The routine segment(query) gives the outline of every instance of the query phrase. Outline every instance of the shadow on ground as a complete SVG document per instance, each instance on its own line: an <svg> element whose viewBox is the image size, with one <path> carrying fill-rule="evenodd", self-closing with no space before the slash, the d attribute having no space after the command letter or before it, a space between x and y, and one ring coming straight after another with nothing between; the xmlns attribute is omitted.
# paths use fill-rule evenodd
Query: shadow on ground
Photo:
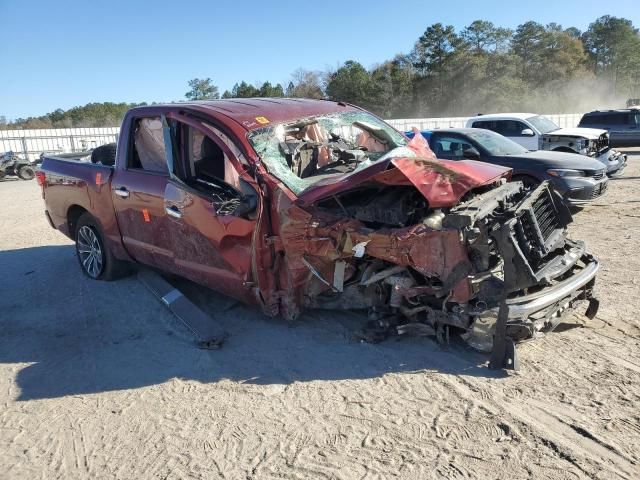
<svg viewBox="0 0 640 480"><path fill-rule="evenodd" d="M483 365L487 358L456 342L446 350L427 338L409 338L395 339L374 345L354 341L352 336L362 325L363 317L343 312L312 311L294 325L264 316L256 310L193 284L185 286L189 294L228 331L230 337L221 350L209 351L196 348L191 334L133 277L113 282L93 282L82 275L76 262L73 245L30 248L0 252L0 333L0 364L18 364L16 381L20 391L20 401L143 387L161 383L175 377L213 383L225 379L256 384L285 384L318 380L325 381L379 377L387 373L426 370L452 374L498 377L505 374L489 370Z"/></svg>

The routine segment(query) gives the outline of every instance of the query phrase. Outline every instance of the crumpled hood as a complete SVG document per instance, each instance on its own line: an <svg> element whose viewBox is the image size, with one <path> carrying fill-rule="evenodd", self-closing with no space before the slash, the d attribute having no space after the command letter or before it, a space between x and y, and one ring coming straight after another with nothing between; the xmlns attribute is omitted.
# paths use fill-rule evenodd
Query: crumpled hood
<svg viewBox="0 0 640 480"><path fill-rule="evenodd" d="M583 128L578 127L574 128L563 128L550 132L545 135L562 135L579 137L583 137L592 140L598 139L602 134L606 133L606 130L589 128Z"/></svg>
<svg viewBox="0 0 640 480"><path fill-rule="evenodd" d="M427 200L432 208L449 207L455 206L465 194L471 190L494 182L501 178L509 178L512 169L500 166L472 160L454 161L437 159L422 135L415 135L406 147L414 151L417 157L400 157L377 161L370 166L327 182L319 182L303 191L298 198L301 204L311 204L317 201L353 188L364 182L373 182L388 185L414 185ZM397 168L389 168L390 164Z"/></svg>

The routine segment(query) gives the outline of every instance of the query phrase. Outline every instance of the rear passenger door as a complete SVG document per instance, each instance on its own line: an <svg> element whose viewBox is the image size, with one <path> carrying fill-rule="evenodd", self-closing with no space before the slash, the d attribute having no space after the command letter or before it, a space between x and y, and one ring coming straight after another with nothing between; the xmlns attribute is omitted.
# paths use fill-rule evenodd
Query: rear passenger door
<svg viewBox="0 0 640 480"><path fill-rule="evenodd" d="M138 262L167 270L173 263L170 239L161 235L166 218L164 206L164 193L169 177L167 157L163 135L163 116L156 110L154 114L137 116L130 119L129 123L123 126L128 132L129 139L126 154L120 157L112 182L112 193L115 212L123 243L129 254Z"/></svg>

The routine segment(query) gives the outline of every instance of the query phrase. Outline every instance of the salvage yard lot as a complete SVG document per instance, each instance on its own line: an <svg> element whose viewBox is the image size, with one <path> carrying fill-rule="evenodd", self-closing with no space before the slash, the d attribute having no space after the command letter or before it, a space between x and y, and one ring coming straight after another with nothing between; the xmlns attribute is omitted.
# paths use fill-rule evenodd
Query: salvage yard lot
<svg viewBox="0 0 640 480"><path fill-rule="evenodd" d="M190 333L133 277L111 283L90 281L81 275L71 242L46 224L40 192L35 182L3 181L0 186L0 478L473 478L640 478L640 151L634 151L624 177L611 181L607 195L576 215L570 236L584 240L602 262L596 290L602 306L594 321L576 314L545 338L519 346L520 372L511 375L486 369L484 357L455 342L445 350L428 338L404 338L371 345L352 340L362 319L353 315L312 311L294 325L262 316L258 311L198 287L188 286L188 294L223 325L231 336L220 351L195 349Z"/></svg>

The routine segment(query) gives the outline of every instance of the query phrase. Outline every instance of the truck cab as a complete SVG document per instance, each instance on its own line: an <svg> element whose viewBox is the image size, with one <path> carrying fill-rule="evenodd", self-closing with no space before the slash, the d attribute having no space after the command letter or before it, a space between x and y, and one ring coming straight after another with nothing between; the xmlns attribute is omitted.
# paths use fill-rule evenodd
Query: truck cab
<svg viewBox="0 0 640 480"><path fill-rule="evenodd" d="M77 213L83 210L91 211L104 231L106 246L121 258L156 267L247 301L255 300L246 286L253 258L253 237L257 230L258 187L254 178L248 173L249 163L232 131L225 132L209 119L205 122L192 115L185 115L180 106L154 106L132 109L123 120L114 166L104 159L104 164L60 163L63 168L57 174L46 168L52 162L45 159L44 169L49 185L61 183L73 184L76 188L62 190L50 187L46 189L48 214L56 227L72 236ZM66 177L63 171L72 169L78 178Z"/></svg>

